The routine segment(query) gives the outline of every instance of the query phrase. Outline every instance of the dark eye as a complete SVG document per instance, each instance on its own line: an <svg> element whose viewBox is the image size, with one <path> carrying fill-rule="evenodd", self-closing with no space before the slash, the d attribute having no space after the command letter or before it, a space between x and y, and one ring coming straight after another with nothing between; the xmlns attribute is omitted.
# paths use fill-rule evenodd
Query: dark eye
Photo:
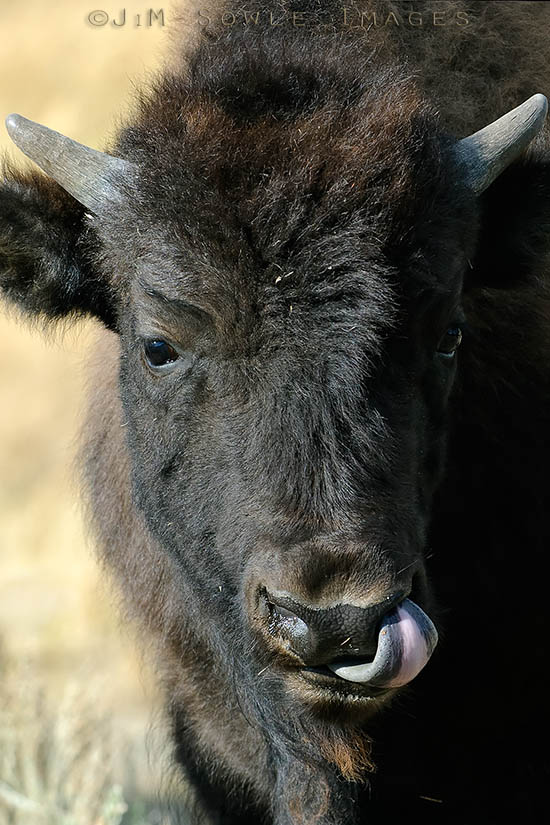
<svg viewBox="0 0 550 825"><path fill-rule="evenodd" d="M153 339L144 341L144 352L146 360L149 366L155 368L161 367L174 362L179 358L179 354L172 346L162 339Z"/></svg>
<svg viewBox="0 0 550 825"><path fill-rule="evenodd" d="M457 326L453 326L448 329L438 345L438 355L446 359L452 359L461 343L462 339L462 332L461 328Z"/></svg>

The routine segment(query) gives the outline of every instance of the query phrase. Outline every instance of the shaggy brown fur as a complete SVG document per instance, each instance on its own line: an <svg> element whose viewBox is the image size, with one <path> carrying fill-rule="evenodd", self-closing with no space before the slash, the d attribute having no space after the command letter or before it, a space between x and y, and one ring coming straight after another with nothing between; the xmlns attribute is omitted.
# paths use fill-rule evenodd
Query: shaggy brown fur
<svg viewBox="0 0 550 825"><path fill-rule="evenodd" d="M548 89L550 47L548 41L550 10L545 2L520 2L504 0L497 2L467 2L463 0L379 1L320 2L323 11L319 15L328 30L341 30L349 34L353 32L362 39L366 53L382 49L389 59L404 58L408 61L418 86L439 111L443 126L458 137L470 134L495 119L510 108L538 91ZM224 11L235 15L235 28L243 26L245 11L252 22L251 15L260 12L259 23L270 24L264 2L234 3L230 0L185 0L171 30L172 47L171 52L172 63L179 72L186 65L201 36L213 30L215 36L232 21L231 15L221 22ZM311 5L280 1L272 4L274 22L285 21L285 31L292 30L292 11L310 7L302 19L304 39L311 39L316 13ZM248 29L253 30L255 25L249 21Z"/></svg>
<svg viewBox="0 0 550 825"><path fill-rule="evenodd" d="M336 766L344 779L349 781L360 782L365 778L365 774L375 770L375 766L372 760L371 743L364 731L344 730L342 731L328 731L326 739L321 741L321 752L325 758Z"/></svg>

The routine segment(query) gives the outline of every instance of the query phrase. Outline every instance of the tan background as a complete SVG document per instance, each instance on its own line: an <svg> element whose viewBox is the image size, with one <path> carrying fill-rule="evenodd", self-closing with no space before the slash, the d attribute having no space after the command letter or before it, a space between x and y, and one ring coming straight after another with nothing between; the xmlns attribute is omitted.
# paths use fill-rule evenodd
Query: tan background
<svg viewBox="0 0 550 825"><path fill-rule="evenodd" d="M83 388L82 363L91 339L89 326L81 325L69 334L48 339L0 309L0 637L5 663L0 676L0 700L8 682L7 672L15 670L15 693L21 690L21 709L25 710L24 687L39 685L55 704L67 689L90 690L98 703L110 712L116 742L141 750L153 698L150 676L136 657L133 639L118 623L111 594L102 584L81 522L72 467ZM94 27L86 21L88 13L99 8L118 18L123 4L104 3L100 0L57 0L53 5L31 0L0 0L0 149L22 164L24 158L10 143L2 121L12 111L46 124L78 140L100 148L109 137L130 98L132 87L149 68L159 64L166 34L159 25L136 27L134 17L147 11L146 4L126 3L127 21L125 27ZM35 822L35 818L11 820L2 805L2 764L0 759L0 822ZM113 768L116 780L128 785L124 760ZM145 764L140 766L141 784L155 781ZM169 24L170 5L163 6Z"/></svg>

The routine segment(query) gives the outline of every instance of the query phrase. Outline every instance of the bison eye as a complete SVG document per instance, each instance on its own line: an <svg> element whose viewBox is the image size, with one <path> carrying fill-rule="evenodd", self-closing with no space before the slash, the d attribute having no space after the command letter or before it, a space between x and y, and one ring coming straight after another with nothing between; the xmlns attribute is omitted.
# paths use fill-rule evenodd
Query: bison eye
<svg viewBox="0 0 550 825"><path fill-rule="evenodd" d="M438 355L439 355L446 359L450 359L454 358L456 352L462 341L462 332L461 328L457 326L449 327L441 340L438 347Z"/></svg>
<svg viewBox="0 0 550 825"><path fill-rule="evenodd" d="M172 346L162 339L153 339L144 341L144 354L148 365L153 368L158 368L173 363L179 358L179 354Z"/></svg>

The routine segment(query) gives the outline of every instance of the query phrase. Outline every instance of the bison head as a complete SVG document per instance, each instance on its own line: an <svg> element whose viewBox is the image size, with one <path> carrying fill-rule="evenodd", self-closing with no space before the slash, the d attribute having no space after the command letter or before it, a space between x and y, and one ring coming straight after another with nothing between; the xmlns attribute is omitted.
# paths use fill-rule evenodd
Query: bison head
<svg viewBox="0 0 550 825"><path fill-rule="evenodd" d="M397 687L409 682L427 662L438 638L430 616L437 612L427 582L425 555L432 500L444 467L447 409L457 369L457 352L464 330L463 285L478 250L483 191L527 145L545 120L546 100L539 94L472 137L456 141L438 131L437 118L402 75L384 76L384 87L330 81L324 94L296 103L282 76L269 89L259 86L244 101L221 75L209 80L197 65L188 79L167 76L142 102L137 121L122 131L112 156L97 152L16 115L8 119L9 132L19 147L56 181L10 171L0 194L1 283L7 295L26 310L50 318L90 312L120 337L120 389L135 506L175 569L182 617L204 661L223 662L238 684L281 697L297 697L316 712L365 716Z"/></svg>

